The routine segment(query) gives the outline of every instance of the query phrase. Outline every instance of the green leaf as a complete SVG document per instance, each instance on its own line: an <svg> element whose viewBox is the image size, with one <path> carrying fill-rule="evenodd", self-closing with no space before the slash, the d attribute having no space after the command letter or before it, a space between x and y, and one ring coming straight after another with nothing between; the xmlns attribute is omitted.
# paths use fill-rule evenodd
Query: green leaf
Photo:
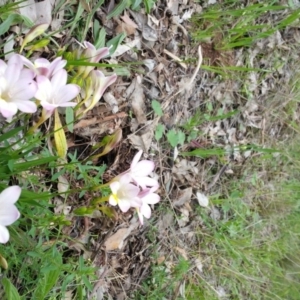
<svg viewBox="0 0 300 300"><path fill-rule="evenodd" d="M5 141L17 134L17 133L23 129L22 127L19 127L15 128L5 133L0 135L0 142Z"/></svg>
<svg viewBox="0 0 300 300"><path fill-rule="evenodd" d="M159 102L156 100L152 100L151 105L154 111L157 116L162 116L163 114L163 113L160 102Z"/></svg>
<svg viewBox="0 0 300 300"><path fill-rule="evenodd" d="M10 14L12 15L9 15L5 21L0 25L0 36L6 33L9 29L15 20L15 14Z"/></svg>
<svg viewBox="0 0 300 300"><path fill-rule="evenodd" d="M119 46L126 36L126 34L124 33L122 33L118 35L109 41L107 43L107 47L111 47L110 50L110 55L112 55L114 53L118 46Z"/></svg>
<svg viewBox="0 0 300 300"><path fill-rule="evenodd" d="M163 124L159 124L156 126L155 133L155 138L158 142L161 139L165 130L165 126Z"/></svg>
<svg viewBox="0 0 300 300"><path fill-rule="evenodd" d="M72 133L73 133L74 125L74 111L72 107L67 107L66 110L66 122L68 130Z"/></svg>
<svg viewBox="0 0 300 300"><path fill-rule="evenodd" d="M143 0L145 7L147 15L148 14L149 14L155 2L156 1L150 0Z"/></svg>
<svg viewBox="0 0 300 300"><path fill-rule="evenodd" d="M95 40L95 45L96 49L97 49L101 48L105 46L106 32L104 27L102 27L98 34L96 39Z"/></svg>
<svg viewBox="0 0 300 300"><path fill-rule="evenodd" d="M198 157L205 158L213 156L222 156L225 154L225 150L222 148L203 149L202 149L199 148L189 152L182 152L181 155L186 156L194 156Z"/></svg>
<svg viewBox="0 0 300 300"><path fill-rule="evenodd" d="M5 295L7 300L21 300L21 298L16 288L11 282L8 278L3 278L2 280L2 284L4 289Z"/></svg>
<svg viewBox="0 0 300 300"><path fill-rule="evenodd" d="M109 18L115 17L119 15L124 11L127 6L129 2L128 0L121 0L121 2L117 4L114 8L107 16L108 19L111 19Z"/></svg>
<svg viewBox="0 0 300 300"><path fill-rule="evenodd" d="M185 133L181 131L178 131L178 143L181 145L183 145L185 141Z"/></svg>
<svg viewBox="0 0 300 300"><path fill-rule="evenodd" d="M168 131L167 135L167 139L170 144L172 147L176 147L178 144L178 136L177 132L173 129L169 130L171 131Z"/></svg>
<svg viewBox="0 0 300 300"><path fill-rule="evenodd" d="M133 10L137 10L141 8L140 7L142 0L133 0L131 5L131 9Z"/></svg>
<svg viewBox="0 0 300 300"><path fill-rule="evenodd" d="M54 262L50 262L48 265L44 266L41 269L40 279L38 280L36 289L33 294L32 299L46 299L51 289L54 287L58 280L60 274L62 270L58 267L61 267L62 263L62 259L61 255L57 250L55 247L53 250L53 257L51 258L55 259L56 266L55 267Z"/></svg>

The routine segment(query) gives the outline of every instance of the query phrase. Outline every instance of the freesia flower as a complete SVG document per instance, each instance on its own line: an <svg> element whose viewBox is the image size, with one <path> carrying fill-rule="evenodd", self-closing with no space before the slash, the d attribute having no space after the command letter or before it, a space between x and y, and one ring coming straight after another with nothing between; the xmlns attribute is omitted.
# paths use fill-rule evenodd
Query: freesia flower
<svg viewBox="0 0 300 300"><path fill-rule="evenodd" d="M20 216L20 214L18 210L14 204L19 199L21 192L21 188L18 186L13 186L6 188L0 195L0 243L6 243L9 239L9 233L6 227L6 226L10 225L16 221Z"/></svg>
<svg viewBox="0 0 300 300"><path fill-rule="evenodd" d="M141 149L134 157L129 170L125 172L125 173L130 175L133 181L134 182L143 189L147 187L158 187L159 185L157 180L148 176L154 169L155 166L153 161L147 160L145 160L139 161L142 155L143 151Z"/></svg>
<svg viewBox="0 0 300 300"><path fill-rule="evenodd" d="M86 109L84 113L93 108L101 98L107 88L116 81L117 77L117 75L116 74L106 77L101 71L97 70L92 70L90 74L91 78L91 84L85 92L86 98L84 104L85 102Z"/></svg>
<svg viewBox="0 0 300 300"><path fill-rule="evenodd" d="M139 200L142 202L141 206L136 208L140 222L143 226L143 219L144 217L148 219L151 217L151 209L149 205L150 204L155 204L159 202L160 201L160 197L158 194L154 193L158 188L158 186L156 186L149 189L142 190L138 195Z"/></svg>
<svg viewBox="0 0 300 300"><path fill-rule="evenodd" d="M110 187L112 192L112 194L109 198L109 203L114 206L118 205L122 212L126 212L128 211L130 207L136 207L141 205L141 200L137 197L140 191L140 189L136 186L131 183L130 182L130 176L125 175L123 176L122 176L117 180L110 183Z"/></svg>
<svg viewBox="0 0 300 300"><path fill-rule="evenodd" d="M44 58L41 58L37 59L33 62L32 62L25 57L20 55L21 58L25 66L26 66L30 69L37 75L42 75L48 78L50 78L54 75L59 71L64 68L67 63L67 61L62 59L62 57L58 57L54 60L51 62Z"/></svg>
<svg viewBox="0 0 300 300"><path fill-rule="evenodd" d="M104 48L96 49L96 47L90 43L84 40L83 45L85 48L83 52L82 51L82 56L87 59L88 59L88 61L92 63L96 63L100 61L100 60L108 55L109 55L109 48L105 47ZM86 77L90 74L90 72L96 67L92 66L80 66L79 69L79 73L83 73L83 76Z"/></svg>
<svg viewBox="0 0 300 300"><path fill-rule="evenodd" d="M37 80L38 89L35 95L36 99L41 101L41 105L47 112L51 114L56 108L61 107L76 106L77 103L73 102L69 102L72 100L78 95L80 91L80 87L75 84L67 84L67 73L64 69L60 69L53 75L51 79L41 75L37 76L36 80Z"/></svg>
<svg viewBox="0 0 300 300"><path fill-rule="evenodd" d="M30 70L23 68L23 63L19 55L15 54L9 58L7 63L0 59L0 112L9 122L17 112L19 110L26 113L34 113L37 109L36 105L31 99L35 95L37 88L36 82L33 79L35 74Z"/></svg>

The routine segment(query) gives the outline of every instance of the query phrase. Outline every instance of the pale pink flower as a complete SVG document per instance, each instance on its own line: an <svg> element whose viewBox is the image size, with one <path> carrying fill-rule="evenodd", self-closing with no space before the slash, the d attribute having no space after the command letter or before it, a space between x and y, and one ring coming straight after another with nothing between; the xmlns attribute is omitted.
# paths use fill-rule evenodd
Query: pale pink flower
<svg viewBox="0 0 300 300"><path fill-rule="evenodd" d="M50 80L46 77L41 75L37 76L36 80L37 80L38 89L35 95L36 99L41 101L41 105L44 109L50 113L52 113L56 108L61 107L75 106L78 104L71 101L78 95L80 91L80 87L75 84L67 84L67 73L63 68L55 73Z"/></svg>
<svg viewBox="0 0 300 300"><path fill-rule="evenodd" d="M51 62L45 58L41 58L37 59L33 62L32 62L25 57L20 55L21 58L25 66L26 66L30 69L37 75L42 75L48 78L50 78L66 66L67 62L67 61L62 59L62 57L58 57Z"/></svg>
<svg viewBox="0 0 300 300"><path fill-rule="evenodd" d="M105 47L104 48L96 49L96 47L90 43L86 41L84 41L83 44L85 48L84 52L83 50L83 55L84 57L89 59L90 62L92 62L96 63L100 61L103 58L109 55L109 48Z"/></svg>
<svg viewBox="0 0 300 300"><path fill-rule="evenodd" d="M143 219L144 217L148 219L151 217L151 209L149 204L155 204L159 202L160 201L160 197L158 194L154 193L157 190L158 186L156 186L149 189L142 190L137 196L138 198L141 202L142 203L141 206L136 208L140 222L143 226Z"/></svg>
<svg viewBox="0 0 300 300"><path fill-rule="evenodd" d="M149 176L152 172L153 171L155 166L154 162L149 160L145 160L139 161L142 155L143 151L141 149L134 157L129 170L125 172L125 173L130 175L134 183L135 183L143 189L147 187L158 187L159 185L157 180L153 178L149 177Z"/></svg>
<svg viewBox="0 0 300 300"><path fill-rule="evenodd" d="M140 199L137 197L140 191L140 189L136 186L130 183L130 177L126 175L120 177L116 180L111 182L110 186L112 193L109 198L109 203L114 206L118 205L122 212L127 212L130 208L131 207L136 207L141 205Z"/></svg>
<svg viewBox="0 0 300 300"><path fill-rule="evenodd" d="M31 100L35 94L37 89L36 83L33 79L35 74L31 71L23 68L23 63L19 55L13 54L6 63L0 59L0 112L9 122L17 112L19 110L26 113L32 113L36 112L37 108L35 103Z"/></svg>
<svg viewBox="0 0 300 300"><path fill-rule="evenodd" d="M109 48L105 47L104 48L96 49L95 46L90 43L84 40L83 45L85 49L82 53L83 58L87 59L89 62L93 63L97 63L103 58L109 55ZM90 74L90 72L96 67L92 66L80 66L79 69L79 73L83 73L85 78L86 77Z"/></svg>
<svg viewBox="0 0 300 300"><path fill-rule="evenodd" d="M117 75L116 74L106 77L101 71L97 70L92 70L90 74L91 82L91 86L85 92L87 99L85 99L85 104L86 108L85 112L92 109L99 101L107 88L116 81L117 77Z"/></svg>
<svg viewBox="0 0 300 300"><path fill-rule="evenodd" d="M6 227L6 226L10 225L16 221L20 216L20 214L18 210L14 204L19 199L21 192L21 188L18 186L11 186L2 191L0 195L0 243L4 243L8 242L9 238L9 232Z"/></svg>

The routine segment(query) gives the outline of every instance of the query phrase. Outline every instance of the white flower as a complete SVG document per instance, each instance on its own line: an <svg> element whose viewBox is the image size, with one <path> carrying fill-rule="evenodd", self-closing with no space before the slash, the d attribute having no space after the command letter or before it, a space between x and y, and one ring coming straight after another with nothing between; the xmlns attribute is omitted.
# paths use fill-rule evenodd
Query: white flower
<svg viewBox="0 0 300 300"><path fill-rule="evenodd" d="M153 187L157 186L158 187L159 185L157 180L148 176L154 169L155 165L153 161L147 160L145 160L139 161L142 155L143 151L141 149L134 157L129 170L125 173L128 173L131 177L133 181L134 182L138 185L144 189L148 186L149 187Z"/></svg>
<svg viewBox="0 0 300 300"><path fill-rule="evenodd" d="M42 107L47 111L51 113L58 107L76 106L77 103L73 102L69 102L72 100L78 95L80 91L80 86L73 84L67 84L67 74L66 70L62 69L57 71L50 80L46 77L41 75L37 76L38 89L35 95L36 99L41 101Z"/></svg>
<svg viewBox="0 0 300 300"><path fill-rule="evenodd" d="M9 239L9 233L6 227L6 226L10 225L16 221L20 216L20 214L18 210L14 204L19 199L21 192L21 188L18 186L13 186L6 188L0 195L0 243L6 243Z"/></svg>
<svg viewBox="0 0 300 300"><path fill-rule="evenodd" d="M8 59L7 65L4 61L0 60L0 112L9 122L17 112L19 110L26 113L34 113L37 109L36 104L31 100L36 92L37 88L36 82L33 79L35 74L31 71L23 68L23 63L19 55L15 54Z"/></svg>
<svg viewBox="0 0 300 300"><path fill-rule="evenodd" d="M140 201L137 197L139 193L140 189L136 186L130 183L130 176L124 175L123 175L116 180L111 182L110 186L112 193L109 198L109 203L114 206L118 205L122 212L126 212L128 211L130 207L136 207L141 205Z"/></svg>

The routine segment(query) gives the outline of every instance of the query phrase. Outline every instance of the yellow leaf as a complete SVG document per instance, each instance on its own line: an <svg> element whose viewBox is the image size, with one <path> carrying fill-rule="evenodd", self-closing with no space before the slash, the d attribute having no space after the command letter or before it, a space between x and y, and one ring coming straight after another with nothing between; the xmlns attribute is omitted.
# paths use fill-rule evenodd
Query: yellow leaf
<svg viewBox="0 0 300 300"><path fill-rule="evenodd" d="M43 23L41 24L39 24L31 28L29 32L26 35L21 46L20 53L22 52L24 47L30 42L36 38L38 36L42 34L48 29L49 25L50 24Z"/></svg>
<svg viewBox="0 0 300 300"><path fill-rule="evenodd" d="M8 268L8 264L5 258L0 254L0 266L4 269L6 270Z"/></svg>
<svg viewBox="0 0 300 300"><path fill-rule="evenodd" d="M65 133L61 123L61 121L57 110L55 110L55 114L54 131L54 137L56 149L59 157L64 158L66 157L67 151L67 143Z"/></svg>

